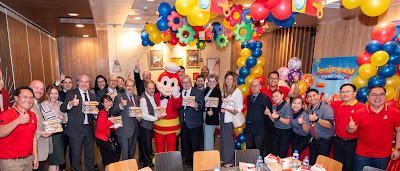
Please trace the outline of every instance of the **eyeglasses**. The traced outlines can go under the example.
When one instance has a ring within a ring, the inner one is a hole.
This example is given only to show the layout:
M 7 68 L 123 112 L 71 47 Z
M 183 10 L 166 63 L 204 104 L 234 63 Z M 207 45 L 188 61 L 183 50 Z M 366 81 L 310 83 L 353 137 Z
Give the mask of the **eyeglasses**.
M 353 91 L 350 90 L 346 91 L 340 91 L 341 94 L 347 94 L 355 92 Z
M 374 93 L 370 94 L 370 96 L 375 98 L 378 97 L 384 97 L 387 95 L 385 93 L 375 94 L 377 93 Z
M 192 83 L 190 81 L 188 82 L 181 82 L 184 84 Z
M 271 78 L 271 77 L 268 79 L 273 80 L 278 80 L 280 78 Z

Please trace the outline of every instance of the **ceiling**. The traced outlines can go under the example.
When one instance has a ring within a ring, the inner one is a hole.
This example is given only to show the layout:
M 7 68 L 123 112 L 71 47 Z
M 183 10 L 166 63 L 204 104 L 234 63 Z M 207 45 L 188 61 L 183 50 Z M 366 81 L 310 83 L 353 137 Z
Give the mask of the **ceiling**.
M 55 37 L 64 36 L 83 36 L 81 35 L 97 36 L 96 30 L 103 30 L 112 28 L 112 25 L 117 25 L 118 28 L 143 29 L 145 24 L 149 22 L 155 23 L 159 17 L 157 13 L 158 5 L 162 2 L 166 2 L 174 7 L 176 0 L 155 0 L 151 1 L 145 0 L 33 0 L 0 0 L 4 4 L 30 20 L 46 30 Z M 306 26 L 315 26 L 321 23 L 346 18 L 350 18 L 363 15 L 360 8 L 350 10 L 346 9 L 341 6 L 341 0 L 328 0 L 327 5 L 324 9 L 324 16 L 320 20 L 313 16 L 302 14 L 296 15 L 296 22 L 295 26 L 301 27 Z M 234 4 L 250 4 L 255 0 L 232 0 Z M 272 23 L 268 23 L 270 27 L 264 31 L 270 31 L 279 28 Z M 224 17 L 220 16 L 210 21 L 211 22 L 217 21 L 222 22 Z M 80 14 L 76 17 L 67 16 L 71 12 Z M 76 27 L 75 24 L 83 24 L 86 26 L 82 28 Z M 392 0 L 392 4 L 400 2 L 400 0 Z

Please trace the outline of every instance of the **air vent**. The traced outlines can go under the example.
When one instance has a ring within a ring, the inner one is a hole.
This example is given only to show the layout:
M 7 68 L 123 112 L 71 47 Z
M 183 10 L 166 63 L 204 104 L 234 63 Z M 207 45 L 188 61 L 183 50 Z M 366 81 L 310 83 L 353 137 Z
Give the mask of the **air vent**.
M 62 23 L 68 23 L 83 24 L 94 24 L 94 20 L 92 19 L 88 19 L 72 18 L 59 18 L 59 22 Z

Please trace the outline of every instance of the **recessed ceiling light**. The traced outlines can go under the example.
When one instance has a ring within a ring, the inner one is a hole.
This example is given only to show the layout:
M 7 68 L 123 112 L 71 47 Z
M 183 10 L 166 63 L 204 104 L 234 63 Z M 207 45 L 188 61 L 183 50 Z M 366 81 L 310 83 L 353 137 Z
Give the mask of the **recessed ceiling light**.
M 135 20 L 140 20 L 142 18 L 140 17 L 134 17 Z
M 83 37 L 89 37 L 89 35 L 83 35 Z
M 69 16 L 78 16 L 80 14 L 76 13 L 68 13 Z
M 251 7 L 251 4 L 244 4 L 243 7 L 247 7 L 245 8 L 250 7 Z
M 77 27 L 81 28 L 85 26 L 82 24 L 76 24 L 76 28 Z
M 146 0 L 149 1 L 155 1 L 153 0 Z

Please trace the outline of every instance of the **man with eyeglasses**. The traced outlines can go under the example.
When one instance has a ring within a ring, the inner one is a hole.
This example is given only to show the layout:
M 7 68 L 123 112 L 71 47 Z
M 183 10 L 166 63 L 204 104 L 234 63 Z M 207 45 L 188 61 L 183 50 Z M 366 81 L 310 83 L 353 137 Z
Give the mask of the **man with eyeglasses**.
M 347 134 L 346 128 L 350 120 L 350 117 L 354 115 L 356 111 L 366 106 L 362 103 L 361 103 L 356 100 L 356 94 L 357 94 L 355 85 L 348 83 L 344 83 L 340 88 L 340 97 L 342 100 L 335 101 L 331 101 L 332 97 L 326 99 L 334 111 L 335 123 L 335 134 L 333 152 L 333 158 L 343 164 L 346 171 L 353 171 L 354 167 L 353 160 L 354 160 L 356 145 L 357 147 L 357 139 L 358 135 L 357 133 L 353 134 Z
M 299 88 L 298 83 L 299 79 L 298 75 L 295 75 L 294 78 L 294 88 L 293 90 L 288 87 L 284 86 L 280 86 L 278 85 L 279 79 L 279 74 L 277 71 L 273 71 L 269 73 L 268 78 L 268 85 L 260 89 L 261 93 L 265 94 L 266 95 L 271 99 L 272 99 L 272 92 L 277 89 L 281 90 L 283 92 L 285 101 L 288 96 L 291 97 L 298 97 L 299 95 Z M 274 103 L 272 100 L 272 104 L 274 104 Z
M 96 95 L 97 95 L 97 100 L 99 103 L 99 109 L 103 108 L 102 107 L 101 102 L 101 97 L 106 94 L 111 96 L 114 102 L 114 98 L 119 94 L 117 90 L 118 82 L 118 77 L 114 75 L 110 75 L 110 77 L 108 79 L 108 87 L 98 91 Z
M 386 89 L 381 86 L 372 86 L 367 93 L 367 98 L 369 102 L 369 105 L 355 112 L 355 115 L 350 117 L 350 120 L 347 127 L 347 133 L 352 134 L 358 130 L 358 138 L 354 161 L 355 166 L 354 171 L 362 171 L 364 166 L 370 166 L 385 170 L 387 167 L 390 159 L 395 160 L 399 159 L 400 153 L 400 112 L 399 110 L 385 104 L 386 100 Z M 395 147 L 392 151 L 393 131 L 397 132 L 396 133 Z

